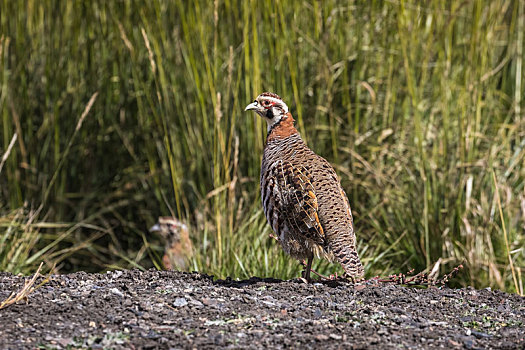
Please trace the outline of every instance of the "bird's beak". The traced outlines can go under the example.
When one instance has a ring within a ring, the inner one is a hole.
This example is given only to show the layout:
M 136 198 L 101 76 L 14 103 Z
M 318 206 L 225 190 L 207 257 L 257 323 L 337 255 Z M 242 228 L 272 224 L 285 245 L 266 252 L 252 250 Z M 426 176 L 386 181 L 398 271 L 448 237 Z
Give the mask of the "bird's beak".
M 257 110 L 258 108 L 258 103 L 256 102 L 254 102 L 246 106 L 245 111 L 253 110 Z
M 158 223 L 156 224 L 149 229 L 150 232 L 160 231 L 160 226 Z

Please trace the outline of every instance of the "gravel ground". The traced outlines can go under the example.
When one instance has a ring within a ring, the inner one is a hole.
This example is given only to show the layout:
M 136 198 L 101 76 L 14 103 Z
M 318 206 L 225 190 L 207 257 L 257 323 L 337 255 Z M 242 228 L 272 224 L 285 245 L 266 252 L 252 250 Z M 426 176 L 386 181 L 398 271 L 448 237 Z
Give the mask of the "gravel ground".
M 525 349 L 525 298 L 498 291 L 466 289 L 409 288 L 395 285 L 356 285 L 337 283 L 307 285 L 297 280 L 288 281 L 254 278 L 242 281 L 216 280 L 206 275 L 168 271 L 142 271 L 133 270 L 94 274 L 80 273 L 57 275 L 30 295 L 26 303 L 19 303 L 0 310 L 0 349 L 37 348 L 54 349 L 79 348 L 108 349 L 229 348 L 343 348 L 347 349 L 392 348 Z M 13 291 L 19 290 L 27 278 L 0 272 L 0 300 L 4 300 Z

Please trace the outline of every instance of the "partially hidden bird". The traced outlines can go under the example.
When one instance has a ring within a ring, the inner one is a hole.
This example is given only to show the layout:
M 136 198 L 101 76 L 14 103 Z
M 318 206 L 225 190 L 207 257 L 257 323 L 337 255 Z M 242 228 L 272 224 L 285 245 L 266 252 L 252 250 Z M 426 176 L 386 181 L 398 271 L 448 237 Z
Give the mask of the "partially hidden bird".
M 150 228 L 150 232 L 159 232 L 165 243 L 165 251 L 162 259 L 165 269 L 170 270 L 186 270 L 188 266 L 188 262 L 191 257 L 193 247 L 190 239 L 187 225 L 181 222 L 177 219 L 173 217 L 159 217 L 158 221 L 154 226 Z
M 336 172 L 329 162 L 312 151 L 303 140 L 294 125 L 294 120 L 285 102 L 276 93 L 264 92 L 245 108 L 245 111 L 254 111 L 267 122 L 267 134 L 261 166 L 260 184 L 264 213 L 284 251 L 292 257 L 302 261 L 307 260 L 302 276 L 306 281 L 311 281 L 310 273 L 314 256 L 323 257 L 341 264 L 346 276 L 356 280 L 363 276 L 364 271 L 356 249 L 356 239 L 350 205 Z

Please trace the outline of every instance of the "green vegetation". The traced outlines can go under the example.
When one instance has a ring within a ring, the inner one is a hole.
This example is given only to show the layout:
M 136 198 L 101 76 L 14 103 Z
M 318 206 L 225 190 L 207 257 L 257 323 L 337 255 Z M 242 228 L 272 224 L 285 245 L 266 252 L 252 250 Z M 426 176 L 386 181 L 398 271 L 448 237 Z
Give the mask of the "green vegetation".
M 263 216 L 259 192 L 259 168 L 265 134 L 265 123 L 252 113 L 243 113 L 244 106 L 265 90 L 276 92 L 287 102 L 308 145 L 335 165 L 353 207 L 361 254 L 369 276 L 426 269 L 439 260 L 442 274 L 463 261 L 466 269 L 457 279 L 459 283 L 523 293 L 523 270 L 525 266 L 525 117 L 524 47 L 525 11 L 523 1 L 429 1 L 423 7 L 405 1 L 146 1 L 0 1 L 0 155 L 8 156 L 0 171 L 0 270 L 29 273 L 42 261 L 62 271 L 161 266 L 162 245 L 157 237 L 146 232 L 159 215 L 174 215 L 188 222 L 196 249 L 191 268 L 222 277 L 244 278 L 252 275 L 290 278 L 298 275 L 300 267 L 269 238 L 270 229 Z M 314 267 L 320 272 L 333 273 L 337 267 L 316 260 Z

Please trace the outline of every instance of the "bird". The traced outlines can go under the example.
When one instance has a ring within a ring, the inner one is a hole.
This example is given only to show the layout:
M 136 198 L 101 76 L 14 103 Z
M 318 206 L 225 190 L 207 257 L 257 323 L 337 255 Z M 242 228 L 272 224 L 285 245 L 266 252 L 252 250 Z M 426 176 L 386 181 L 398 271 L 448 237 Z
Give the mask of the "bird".
M 301 137 L 294 125 L 294 120 L 285 102 L 277 94 L 270 92 L 263 92 L 251 103 L 246 106 L 245 111 L 254 111 L 267 122 L 267 134 L 262 159 L 260 179 L 261 197 L 265 216 L 275 235 L 271 235 L 279 241 L 284 252 L 303 263 L 302 279 L 311 282 L 310 274 L 314 256 L 338 262 L 345 272 L 345 276 L 355 281 L 363 276 L 364 270 L 356 249 L 356 240 L 350 203 L 335 171 L 329 162 L 312 151 Z
M 187 225 L 181 222 L 177 219 L 173 217 L 159 217 L 157 223 L 150 228 L 150 232 L 159 232 L 163 239 L 165 244 L 165 251 L 162 259 L 165 269 L 170 270 L 186 270 L 188 266 L 188 260 L 191 258 L 193 247 L 190 239 Z

